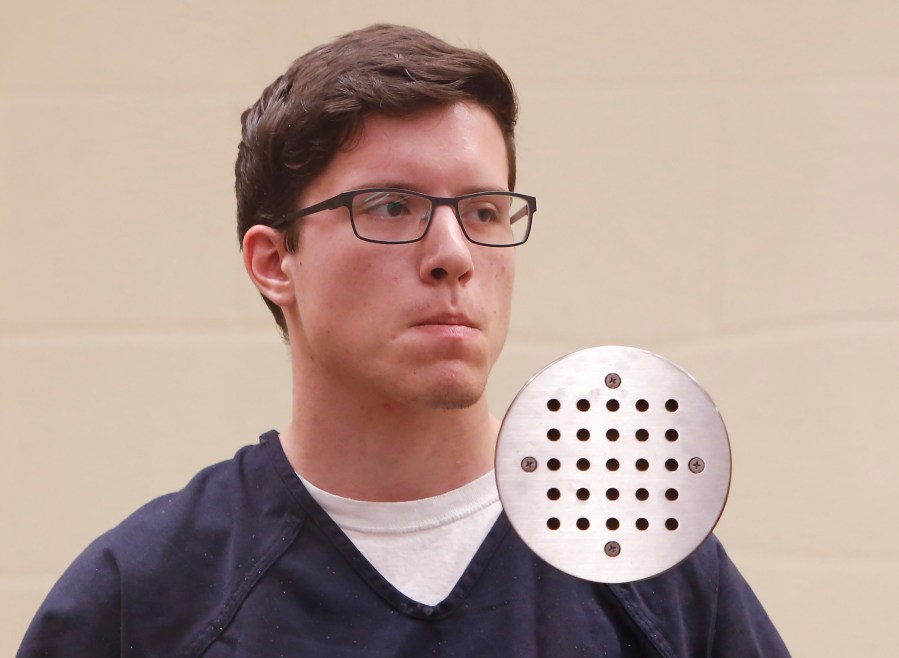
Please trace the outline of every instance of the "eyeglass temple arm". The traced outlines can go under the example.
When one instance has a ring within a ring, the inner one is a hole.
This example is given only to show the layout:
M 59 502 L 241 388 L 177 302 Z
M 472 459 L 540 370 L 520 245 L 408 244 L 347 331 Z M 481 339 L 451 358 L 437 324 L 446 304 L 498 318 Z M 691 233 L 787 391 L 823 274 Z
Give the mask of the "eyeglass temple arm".
M 325 210 L 332 210 L 347 205 L 343 194 L 341 194 L 305 208 L 289 213 L 283 217 L 279 224 L 289 222 L 293 220 Z
M 526 205 L 510 217 L 510 224 L 513 224 L 529 214 L 529 206 Z

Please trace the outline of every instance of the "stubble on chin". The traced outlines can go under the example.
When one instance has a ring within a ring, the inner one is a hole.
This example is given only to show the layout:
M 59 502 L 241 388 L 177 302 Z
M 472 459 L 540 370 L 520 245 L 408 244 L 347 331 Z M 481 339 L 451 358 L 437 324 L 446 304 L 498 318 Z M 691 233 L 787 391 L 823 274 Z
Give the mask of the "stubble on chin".
M 459 410 L 468 408 L 479 402 L 483 395 L 483 391 L 477 395 L 471 393 L 467 394 L 462 394 L 454 392 L 445 394 L 437 397 L 431 400 L 431 407 L 436 409 L 451 410 Z
M 483 398 L 486 388 L 486 382 L 475 383 L 454 381 L 443 383 L 428 390 L 419 391 L 414 400 L 408 400 L 419 406 L 432 409 L 451 410 L 459 410 L 466 409 L 478 403 Z

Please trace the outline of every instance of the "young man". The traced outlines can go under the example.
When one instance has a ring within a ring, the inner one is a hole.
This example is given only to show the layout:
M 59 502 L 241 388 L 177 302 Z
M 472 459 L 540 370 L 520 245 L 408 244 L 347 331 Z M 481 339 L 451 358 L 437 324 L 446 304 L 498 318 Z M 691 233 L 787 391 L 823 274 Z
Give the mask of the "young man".
M 389 25 L 354 32 L 303 56 L 245 113 L 237 169 L 238 222 L 246 267 L 290 344 L 294 412 L 289 426 L 199 474 L 184 490 L 152 502 L 89 547 L 60 580 L 38 613 L 21 647 L 20 656 L 481 656 L 536 656 L 778 656 L 787 652 L 757 601 L 714 539 L 679 567 L 651 580 L 624 586 L 598 585 L 567 576 L 537 559 L 512 531 L 501 511 L 491 471 L 498 423 L 487 411 L 485 382 L 506 338 L 514 273 L 514 246 L 526 240 L 537 201 L 514 190 L 516 101 L 510 82 L 496 63 L 482 53 L 456 48 L 420 31 Z

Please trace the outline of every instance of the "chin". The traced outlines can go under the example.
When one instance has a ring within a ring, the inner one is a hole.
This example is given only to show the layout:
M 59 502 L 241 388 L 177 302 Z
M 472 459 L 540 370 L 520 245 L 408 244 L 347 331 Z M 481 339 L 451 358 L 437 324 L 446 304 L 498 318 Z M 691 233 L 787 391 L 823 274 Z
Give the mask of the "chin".
M 449 410 L 459 410 L 468 408 L 479 402 L 482 396 L 453 396 L 447 395 L 442 397 L 431 400 L 430 408 Z
M 486 382 L 478 383 L 453 381 L 444 383 L 426 390 L 418 392 L 418 403 L 422 406 L 435 409 L 458 410 L 469 408 L 482 400 L 486 387 Z

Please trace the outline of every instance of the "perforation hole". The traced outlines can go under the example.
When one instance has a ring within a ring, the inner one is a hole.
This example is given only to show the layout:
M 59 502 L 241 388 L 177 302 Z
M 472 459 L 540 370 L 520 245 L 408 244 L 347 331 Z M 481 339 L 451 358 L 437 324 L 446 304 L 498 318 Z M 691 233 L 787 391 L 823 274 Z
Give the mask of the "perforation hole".
M 638 530 L 643 531 L 647 530 L 649 526 L 649 523 L 647 519 L 641 517 L 636 520 L 635 525 Z
M 589 440 L 590 436 L 589 430 L 585 428 L 580 428 L 576 434 L 577 438 L 581 441 L 585 441 Z
M 637 411 L 642 412 L 647 411 L 649 407 L 649 403 L 644 399 L 638 399 L 635 405 Z
M 551 488 L 547 490 L 547 495 L 548 499 L 553 500 L 558 500 L 560 497 L 560 493 L 559 489 L 555 488 Z
M 579 411 L 585 412 L 589 410 L 590 406 L 590 402 L 585 399 L 581 399 L 577 401 L 576 406 Z
M 679 522 L 674 518 L 670 518 L 665 521 L 665 527 L 670 531 L 677 530 L 679 526 Z
M 606 434 L 606 438 L 610 441 L 617 441 L 620 436 L 619 430 L 612 428 L 607 430 Z
M 675 488 L 670 488 L 666 490 L 665 495 L 666 499 L 670 501 L 676 501 L 679 497 L 679 493 Z
M 647 489 L 643 488 L 639 488 L 635 493 L 636 498 L 640 501 L 646 501 L 649 497 L 649 493 Z
M 678 461 L 672 458 L 665 461 L 665 466 L 667 470 L 673 472 L 678 470 L 679 466 Z
M 641 472 L 649 469 L 649 463 L 646 459 L 640 458 L 635 463 L 636 469 Z
M 617 500 L 620 495 L 619 491 L 615 488 L 609 488 L 606 492 L 606 496 L 608 500 L 613 501 Z
M 552 471 L 560 470 L 559 469 L 561 465 L 559 460 L 555 458 L 550 458 L 547 462 L 547 468 Z
M 612 531 L 616 530 L 620 527 L 620 523 L 617 519 L 613 517 L 606 520 L 606 525 L 607 529 Z
M 679 434 L 677 430 L 672 428 L 665 431 L 665 437 L 668 441 L 673 442 L 678 440 Z
M 584 458 L 579 458 L 576 464 L 577 468 L 581 471 L 587 471 L 590 467 L 590 463 L 588 459 Z
M 579 529 L 583 531 L 588 529 L 590 525 L 589 519 L 581 517 L 576 521 L 576 525 Z
M 547 520 L 547 527 L 551 530 L 557 530 L 560 528 L 561 524 L 558 518 L 552 517 Z
M 674 399 L 670 399 L 665 402 L 665 407 L 667 411 L 672 412 L 677 411 L 679 407 L 679 403 Z
M 556 399 L 550 399 L 547 403 L 547 408 L 551 411 L 555 412 L 559 410 L 561 406 L 560 400 Z
M 576 496 L 579 500 L 584 501 L 588 500 L 590 496 L 590 491 L 585 488 L 579 488 L 576 493 Z
M 551 441 L 556 441 L 560 439 L 561 434 L 559 430 L 555 428 L 552 428 L 547 431 L 547 438 Z
M 637 440 L 643 442 L 649 439 L 649 432 L 645 429 L 640 428 L 635 432 L 635 436 Z
M 606 406 L 607 410 L 611 412 L 615 412 L 619 409 L 620 405 L 618 401 L 614 399 L 611 399 L 606 402 Z
M 617 471 L 620 466 L 619 460 L 613 458 L 606 461 L 606 468 L 610 471 Z

